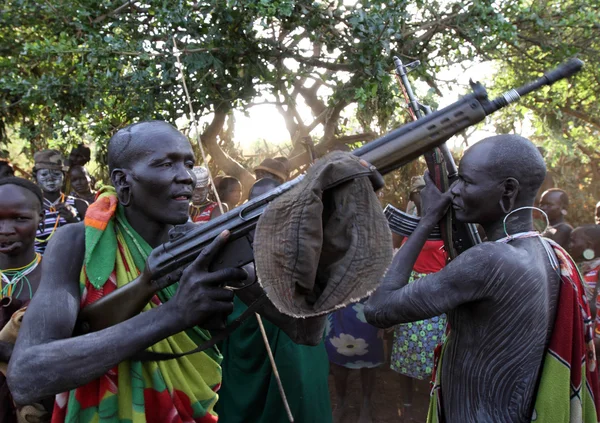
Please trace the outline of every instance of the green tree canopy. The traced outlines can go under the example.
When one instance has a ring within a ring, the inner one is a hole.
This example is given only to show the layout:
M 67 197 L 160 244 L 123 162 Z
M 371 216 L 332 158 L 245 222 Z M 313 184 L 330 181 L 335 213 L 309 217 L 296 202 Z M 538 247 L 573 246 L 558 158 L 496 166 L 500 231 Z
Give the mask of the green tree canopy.
M 543 1 L 503 0 L 443 1 L 399 0 L 362 2 L 286 0 L 161 1 L 7 0 L 0 15 L 0 142 L 7 143 L 9 129 L 28 141 L 30 152 L 40 149 L 52 139 L 63 141 L 65 148 L 84 137 L 96 141 L 101 153 L 110 135 L 117 129 L 137 120 L 162 119 L 175 123 L 189 122 L 188 109 L 181 84 L 174 45 L 176 41 L 196 115 L 202 120 L 201 140 L 219 169 L 250 183 L 252 177 L 241 165 L 231 142 L 236 138 L 230 112 L 245 111 L 262 102 L 274 104 L 286 123 L 292 143 L 292 156 L 301 152 L 304 137 L 314 136 L 318 155 L 338 145 L 365 142 L 406 120 L 393 76 L 391 56 L 398 55 L 405 61 L 419 60 L 424 64 L 411 74 L 431 87 L 430 99 L 435 102 L 441 93 L 438 73 L 452 65 L 488 60 L 498 62 L 498 88 L 517 84 L 575 54 L 589 62 L 585 75 L 531 98 L 509 116 L 514 120 L 533 110 L 538 136 L 553 134 L 553 151 L 566 151 L 568 143 L 586 137 L 583 148 L 593 149 L 598 129 L 598 6 L 593 0 Z M 301 115 L 302 104 L 312 111 L 309 119 Z M 498 128 L 508 130 L 508 114 Z

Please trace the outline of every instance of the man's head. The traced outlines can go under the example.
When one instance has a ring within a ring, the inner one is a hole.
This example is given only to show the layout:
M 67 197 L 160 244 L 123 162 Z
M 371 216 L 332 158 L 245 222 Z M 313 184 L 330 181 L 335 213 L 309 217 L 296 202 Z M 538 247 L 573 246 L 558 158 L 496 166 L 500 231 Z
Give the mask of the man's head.
M 91 150 L 87 145 L 83 144 L 79 144 L 79 145 L 71 150 L 69 157 L 69 162 L 70 166 L 84 166 L 90 161 L 91 157 Z
M 195 166 L 193 169 L 193 173 L 196 179 L 194 190 L 193 189 L 192 203 L 197 206 L 203 205 L 207 200 L 209 189 L 209 178 L 208 171 L 205 167 L 199 166 Z
M 191 172 L 195 159 L 191 146 L 187 138 L 171 125 L 162 121 L 148 121 L 134 124 L 120 130 L 110 139 L 108 147 L 108 163 L 112 183 L 116 190 L 120 203 L 158 223 L 175 225 L 185 223 L 188 218 L 188 209 L 195 179 Z
M 285 182 L 288 178 L 289 171 L 286 163 L 280 159 L 274 159 L 268 158 L 263 160 L 259 166 L 255 168 L 255 173 L 257 181 L 264 178 L 269 178 L 277 180 L 281 183 Z
M 33 169 L 37 184 L 45 193 L 53 193 L 60 192 L 64 179 L 64 171 L 62 155 L 56 150 L 49 149 L 40 151 L 34 154 L 34 167 Z
M 85 167 L 77 165 L 70 167 L 69 172 L 71 184 L 75 192 L 79 194 L 87 194 L 91 193 L 91 185 L 92 181 L 90 176 L 88 172 Z
M 0 179 L 0 215 L 0 254 L 5 254 L 11 256 L 17 256 L 34 249 L 36 231 L 43 217 L 43 195 L 39 187 L 25 179 L 13 177 Z
M 239 203 L 241 199 L 242 193 L 242 187 L 240 182 L 237 178 L 230 176 L 224 176 L 220 181 L 218 187 L 218 192 L 220 200 L 228 205 L 230 209 L 236 207 Z
M 540 207 L 547 215 L 550 223 L 554 222 L 567 215 L 567 213 L 569 202 L 568 194 L 564 190 L 556 188 L 552 188 L 547 190 L 542 194 L 540 202 Z
M 468 149 L 460 163 L 459 172 L 459 180 L 451 189 L 453 196 L 453 206 L 457 219 L 463 222 L 487 224 L 497 221 L 516 208 L 533 205 L 536 193 L 543 182 L 546 174 L 546 168 L 542 157 L 535 145 L 525 138 L 515 135 L 499 135 L 482 140 Z
M 0 178 L 2 178 L 14 176 L 14 170 L 10 162 L 7 160 L 0 159 Z
M 277 180 L 269 178 L 264 178 L 255 182 L 250 191 L 249 196 L 249 201 L 264 194 L 272 190 L 282 184 Z
M 576 262 L 579 262 L 593 259 L 600 255 L 600 225 L 584 225 L 574 229 L 570 235 L 567 249 L 569 253 Z
M 600 202 L 598 202 L 595 207 L 595 221 L 596 225 L 600 225 Z

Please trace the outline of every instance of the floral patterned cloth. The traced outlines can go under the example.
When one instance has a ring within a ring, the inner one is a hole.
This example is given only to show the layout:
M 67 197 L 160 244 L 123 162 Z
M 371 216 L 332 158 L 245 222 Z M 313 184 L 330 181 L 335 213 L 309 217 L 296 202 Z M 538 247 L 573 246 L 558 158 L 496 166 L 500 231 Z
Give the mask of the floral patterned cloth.
M 394 371 L 413 378 L 424 380 L 430 378 L 434 367 L 434 351 L 437 345 L 441 344 L 444 340 L 447 319 L 445 315 L 441 315 L 433 318 L 405 324 L 397 325 L 394 331 L 394 341 L 392 349 L 391 362 L 390 366 Z M 409 283 L 426 275 L 413 271 Z
M 330 362 L 350 369 L 371 368 L 379 366 L 384 363 L 383 340 L 379 329 L 367 323 L 364 313 L 364 304 L 367 300 L 363 300 L 328 315 L 325 336 L 325 344 Z

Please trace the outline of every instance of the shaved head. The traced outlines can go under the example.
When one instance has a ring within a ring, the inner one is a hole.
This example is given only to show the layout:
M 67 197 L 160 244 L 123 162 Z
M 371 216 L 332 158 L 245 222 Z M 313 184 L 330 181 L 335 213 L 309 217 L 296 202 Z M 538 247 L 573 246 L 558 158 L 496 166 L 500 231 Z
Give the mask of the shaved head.
M 524 199 L 534 199 L 537 192 L 544 181 L 546 174 L 546 166 L 542 156 L 538 149 L 532 142 L 525 138 L 517 135 L 506 134 L 487 138 L 475 144 L 466 151 L 465 156 L 479 154 L 481 158 L 486 161 L 483 164 L 494 179 L 501 180 L 511 177 L 519 182 L 520 197 Z
M 168 123 L 163 121 L 147 121 L 133 124 L 121 129 L 114 134 L 109 141 L 108 148 L 108 159 L 109 173 L 116 168 L 129 168 L 133 160 L 138 158 L 149 150 L 150 142 L 162 134 L 169 133 L 187 140 L 175 127 Z

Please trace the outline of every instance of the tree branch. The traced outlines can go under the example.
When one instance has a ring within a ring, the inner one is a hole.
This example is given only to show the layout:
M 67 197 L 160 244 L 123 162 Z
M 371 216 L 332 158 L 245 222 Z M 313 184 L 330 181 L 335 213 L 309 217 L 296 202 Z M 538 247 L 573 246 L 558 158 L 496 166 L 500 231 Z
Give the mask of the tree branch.
M 139 12 L 147 12 L 150 8 L 142 8 L 134 5 L 135 1 L 133 0 L 128 0 L 118 7 L 112 11 L 98 17 L 92 21 L 92 24 L 96 24 L 101 22 L 108 18 L 119 14 L 128 7 L 131 6 L 131 8 Z

